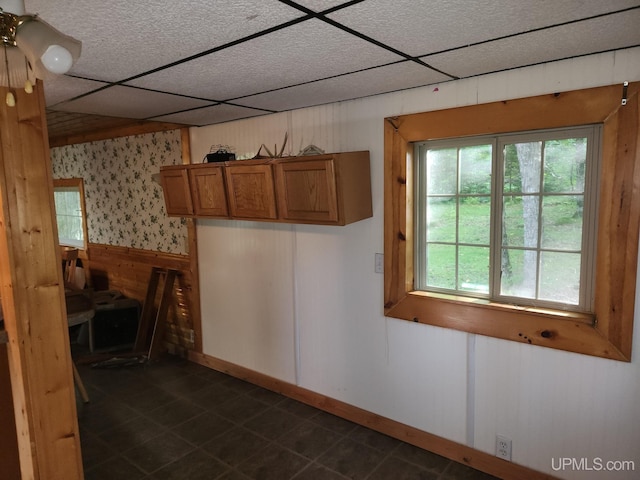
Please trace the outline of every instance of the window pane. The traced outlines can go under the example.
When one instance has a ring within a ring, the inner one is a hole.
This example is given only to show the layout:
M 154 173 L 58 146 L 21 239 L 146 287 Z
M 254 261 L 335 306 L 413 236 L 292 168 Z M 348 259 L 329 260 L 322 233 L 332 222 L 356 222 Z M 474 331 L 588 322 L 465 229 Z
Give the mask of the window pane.
M 571 139 L 554 140 L 545 142 L 544 181 L 544 191 L 548 193 L 583 193 L 585 181 L 586 151 L 587 142 L 585 138 L 569 138 Z
M 504 180 L 503 190 L 505 195 L 509 193 L 518 193 L 522 192 L 520 169 L 520 165 L 518 161 L 517 153 L 514 145 L 506 145 L 503 150 Z
M 504 149 L 504 166 L 505 172 L 503 189 L 505 193 L 538 193 L 540 189 L 541 166 L 542 156 L 542 142 L 526 142 L 506 145 Z
M 81 217 L 80 192 L 72 192 L 74 193 L 69 192 L 69 214 Z
M 579 301 L 580 275 L 580 269 L 581 255 L 571 253 L 541 252 L 541 267 L 540 290 L 539 298 L 545 300 L 553 301 L 577 305 Z
M 581 250 L 582 242 L 583 214 L 583 207 L 584 199 L 582 195 L 576 196 L 558 195 L 556 196 L 547 196 L 543 197 L 542 217 L 542 248 L 561 250 L 570 250 L 577 251 Z
M 486 247 L 477 247 L 461 246 L 459 249 L 459 290 L 485 294 L 489 294 L 490 249 Z
M 81 185 L 55 185 L 56 180 L 54 180 L 54 198 L 57 224 L 58 228 L 58 240 L 60 244 L 80 247 L 84 249 L 84 230 L 83 226 L 84 218 L 82 208 Z M 69 180 L 61 180 L 61 182 L 69 183 Z M 77 179 L 79 184 L 82 179 Z
M 465 147 L 460 149 L 460 194 L 464 195 L 469 194 L 485 194 L 489 195 L 491 192 L 491 174 L 492 164 L 491 145 L 481 145 Z
M 471 138 L 449 139 L 424 142 L 416 146 L 416 160 L 421 162 L 416 170 L 422 176 L 417 185 L 419 195 L 417 225 L 423 247 L 416 259 L 416 283 L 421 289 L 446 290 L 498 300 L 503 296 L 508 303 L 556 307 L 558 302 L 572 307 L 591 301 L 591 293 L 576 293 L 585 274 L 581 269 L 591 268 L 591 258 L 580 251 L 589 245 L 591 230 L 585 231 L 593 223 L 594 213 L 589 211 L 590 193 L 594 179 L 590 163 L 594 152 L 588 144 L 592 141 L 590 127 L 568 130 L 529 132 Z M 499 191 L 493 191 L 497 179 Z
M 538 220 L 539 200 L 539 196 L 510 196 L 504 198 L 503 215 L 503 246 L 516 247 L 537 247 L 538 239 Z
M 459 235 L 459 243 L 472 244 L 489 245 L 490 241 L 490 231 L 491 203 L 489 197 L 462 197 L 460 206 Z
M 71 213 L 73 209 L 74 198 L 75 193 L 70 191 L 64 191 L 63 193 L 62 191 L 63 201 L 64 199 L 62 214 L 67 215 Z
M 54 191 L 54 200 L 56 212 L 57 214 L 61 214 L 66 213 L 67 209 L 66 202 L 66 192 L 62 191 Z
M 456 204 L 455 197 L 428 197 L 427 202 L 427 241 L 432 242 L 447 242 L 454 243 L 456 240 Z
M 427 286 L 448 289 L 455 289 L 456 285 L 456 247 L 453 245 L 445 245 L 431 244 L 427 246 Z
M 506 249 L 502 249 L 502 256 L 501 295 L 527 298 L 531 299 L 535 298 L 536 290 L 537 264 L 537 252 L 534 250 Z
M 82 219 L 77 217 L 63 216 L 58 216 L 57 219 L 58 223 L 59 237 L 60 239 L 69 240 L 75 240 L 82 241 L 83 239 Z
M 57 219 L 59 238 L 65 240 L 69 239 L 76 240 L 83 240 L 82 218 L 77 217 L 57 215 Z
M 427 153 L 427 191 L 429 195 L 440 194 L 457 194 L 457 148 L 446 148 L 448 149 L 429 150 Z

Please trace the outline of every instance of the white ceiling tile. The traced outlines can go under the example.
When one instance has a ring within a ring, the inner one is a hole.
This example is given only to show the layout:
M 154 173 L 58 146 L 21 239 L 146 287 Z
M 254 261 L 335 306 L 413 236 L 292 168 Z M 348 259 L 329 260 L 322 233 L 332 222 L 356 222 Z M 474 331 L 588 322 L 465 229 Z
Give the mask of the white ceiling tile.
M 207 102 L 174 95 L 166 94 L 121 86 L 115 86 L 81 98 L 57 105 L 55 110 L 131 118 L 147 118 L 187 109 L 200 107 L 209 104 Z
M 640 44 L 640 0 L 393 0 L 365 0 L 358 2 L 342 0 L 295 0 L 302 10 L 279 0 L 148 0 L 140 3 L 129 0 L 75 0 L 71 1 L 25 0 L 26 10 L 83 43 L 83 53 L 68 75 L 45 82 L 46 105 L 67 111 L 136 118 L 171 116 L 177 122 L 202 125 L 262 114 L 261 110 L 249 110 L 248 105 L 276 111 L 362 97 L 447 80 L 443 75 L 412 63 L 397 63 L 412 55 L 441 71 L 461 78 L 562 59 L 592 54 L 610 49 L 621 51 Z M 126 81 L 145 90 L 111 86 L 95 94 L 88 93 L 106 84 Z M 304 8 L 316 13 L 336 9 L 327 16 L 328 22 L 303 12 Z M 615 67 L 633 72 L 635 66 L 618 65 L 627 57 L 620 55 Z M 246 107 L 228 105 L 210 106 L 224 99 Z M 171 113 L 206 106 L 210 108 L 175 114 Z M 606 15 L 627 8 L 624 14 Z
M 433 66 L 460 77 L 465 77 L 556 60 L 640 44 L 640 9 L 629 12 L 597 18 L 583 22 L 569 24 L 554 28 L 530 33 L 431 56 L 422 59 Z
M 218 105 L 202 108 L 195 110 L 168 115 L 161 116 L 153 118 L 154 121 L 168 122 L 188 125 L 201 126 L 218 123 L 226 122 L 243 118 L 247 118 L 267 114 L 268 112 L 237 106 L 225 104 L 218 104 Z
M 216 100 L 224 100 L 266 91 L 400 60 L 399 56 L 317 20 L 309 20 L 282 31 L 278 31 L 189 62 L 128 82 L 129 84 L 168 92 L 179 92 L 191 96 Z
M 280 111 L 341 101 L 353 98 L 353 93 L 356 89 L 361 97 L 422 86 L 449 80 L 449 78 L 434 71 L 409 61 L 355 73 L 253 96 L 237 100 L 236 103 L 249 106 Z
M 297 3 L 316 12 L 321 12 L 334 7 L 348 3 L 347 1 L 343 0 L 296 0 L 296 4 Z
M 569 1 L 547 0 L 459 0 L 435 1 L 395 0 L 391 2 L 384 0 L 367 0 L 347 8 L 331 13 L 328 17 L 374 39 L 414 56 L 420 56 L 512 34 L 638 5 L 638 0 L 579 0 Z
M 108 84 L 105 83 L 71 77 L 62 75 L 60 76 L 53 76 L 44 82 L 44 87 L 46 106 L 49 107 L 78 96 L 100 88 Z
M 109 81 L 118 81 L 227 43 L 302 16 L 301 12 L 274 0 L 235 0 L 231 2 L 203 0 L 175 1 L 168 2 L 157 0 L 138 2 L 127 0 L 112 0 L 108 2 L 97 0 L 78 0 L 65 5 L 49 0 L 25 0 L 27 12 L 40 14 L 41 18 L 63 32 L 83 42 L 81 57 L 71 70 L 73 74 Z

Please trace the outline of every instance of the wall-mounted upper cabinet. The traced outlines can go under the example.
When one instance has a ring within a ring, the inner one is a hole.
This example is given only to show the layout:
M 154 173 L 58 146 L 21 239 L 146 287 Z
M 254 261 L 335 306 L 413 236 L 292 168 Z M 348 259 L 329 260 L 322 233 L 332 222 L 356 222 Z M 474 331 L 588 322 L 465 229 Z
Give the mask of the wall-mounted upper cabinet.
M 372 208 L 369 151 L 271 159 L 243 160 L 218 163 L 162 167 L 161 175 L 168 215 L 214 218 L 230 218 L 277 222 L 340 225 L 346 225 L 372 216 Z
M 273 161 L 275 176 L 279 216 L 282 220 L 297 223 L 308 223 L 344 225 L 372 216 L 371 187 L 368 151 L 347 153 L 277 159 Z
M 162 167 L 160 173 L 167 214 L 171 216 L 189 216 L 193 215 L 193 209 L 188 172 L 185 166 L 177 165 L 173 166 Z

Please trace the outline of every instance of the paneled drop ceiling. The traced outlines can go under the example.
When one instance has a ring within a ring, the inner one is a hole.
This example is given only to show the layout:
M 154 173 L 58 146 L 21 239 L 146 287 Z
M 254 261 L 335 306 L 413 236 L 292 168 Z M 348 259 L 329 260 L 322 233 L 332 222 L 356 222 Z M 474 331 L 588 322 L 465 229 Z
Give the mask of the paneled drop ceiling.
M 126 119 L 200 126 L 315 105 L 363 97 L 558 60 L 640 46 L 640 0 L 293 0 L 153 0 L 138 2 L 127 0 L 79 0 L 73 1 L 25 0 L 26 12 L 35 13 L 61 31 L 82 41 L 82 55 L 69 73 L 45 84 L 50 137 L 95 128 L 104 121 L 116 125 Z

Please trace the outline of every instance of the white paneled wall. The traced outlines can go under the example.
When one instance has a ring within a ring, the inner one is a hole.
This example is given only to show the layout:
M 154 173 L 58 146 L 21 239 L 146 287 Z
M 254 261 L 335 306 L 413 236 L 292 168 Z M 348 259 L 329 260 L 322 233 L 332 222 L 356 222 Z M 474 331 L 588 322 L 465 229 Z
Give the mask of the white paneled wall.
M 201 291 L 203 315 L 203 346 L 204 352 L 215 352 L 215 356 L 266 374 L 291 382 L 295 382 L 294 327 L 294 303 L 292 243 L 294 239 L 290 225 L 243 222 L 212 222 L 200 221 L 199 230 L 207 233 L 199 237 L 198 247 L 201 275 Z
M 633 473 L 552 471 L 552 459 L 563 457 L 635 461 L 637 474 L 640 469 L 640 334 L 637 320 L 633 363 L 623 363 L 478 336 L 383 317 L 383 276 L 374 272 L 374 253 L 383 251 L 383 118 L 389 116 L 640 80 L 640 48 L 636 48 L 367 98 L 190 130 L 193 162 L 200 162 L 212 143 L 230 144 L 239 156 L 252 156 L 262 143 L 280 146 L 285 132 L 289 133 L 288 153 L 294 154 L 310 143 L 330 152 L 370 150 L 374 217 L 343 227 L 334 227 L 227 221 L 198 221 L 204 353 L 270 375 L 492 454 L 497 433 L 513 439 L 513 461 L 562 478 L 635 478 Z
M 636 332 L 634 345 L 635 361 L 630 364 L 513 343 L 508 344 L 487 338 L 479 339 L 476 351 L 476 447 L 489 452 L 493 447 L 496 433 L 504 434 L 513 440 L 513 460 L 542 471 L 550 469 L 552 458 L 564 457 L 612 460 L 636 460 L 636 476 L 640 470 L 640 412 L 638 402 L 640 395 L 640 367 L 637 360 L 640 343 Z M 586 479 L 608 478 L 601 472 L 564 472 L 563 478 Z M 609 478 L 639 478 L 616 473 Z

